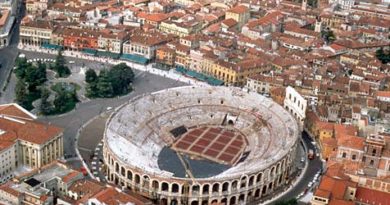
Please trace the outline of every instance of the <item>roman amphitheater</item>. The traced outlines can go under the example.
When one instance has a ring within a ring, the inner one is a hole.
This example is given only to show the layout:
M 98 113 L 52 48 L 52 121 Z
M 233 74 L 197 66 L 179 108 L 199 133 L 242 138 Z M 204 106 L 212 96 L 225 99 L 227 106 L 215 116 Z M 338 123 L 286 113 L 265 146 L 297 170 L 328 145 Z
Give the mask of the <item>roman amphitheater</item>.
M 137 97 L 115 111 L 107 122 L 104 137 L 104 145 L 103 152 L 108 181 L 132 190 L 152 199 L 161 204 L 173 204 L 203 205 L 216 203 L 229 204 L 246 204 L 252 201 L 259 201 L 271 194 L 279 187 L 289 182 L 299 140 L 299 131 L 298 126 L 294 118 L 280 106 L 271 100 L 258 94 L 245 92 L 238 88 L 220 87 L 179 87 L 165 90 Z

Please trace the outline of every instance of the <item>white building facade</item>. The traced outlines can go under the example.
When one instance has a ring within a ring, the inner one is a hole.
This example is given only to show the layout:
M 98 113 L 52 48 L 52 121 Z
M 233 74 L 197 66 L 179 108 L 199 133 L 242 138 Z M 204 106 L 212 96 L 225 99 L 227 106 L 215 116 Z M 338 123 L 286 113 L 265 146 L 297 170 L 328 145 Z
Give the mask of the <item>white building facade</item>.
M 297 120 L 301 129 L 303 128 L 304 118 L 305 120 L 306 114 L 307 104 L 307 100 L 292 87 L 290 86 L 289 85 L 286 89 L 286 96 L 284 102 L 284 108 L 290 112 Z

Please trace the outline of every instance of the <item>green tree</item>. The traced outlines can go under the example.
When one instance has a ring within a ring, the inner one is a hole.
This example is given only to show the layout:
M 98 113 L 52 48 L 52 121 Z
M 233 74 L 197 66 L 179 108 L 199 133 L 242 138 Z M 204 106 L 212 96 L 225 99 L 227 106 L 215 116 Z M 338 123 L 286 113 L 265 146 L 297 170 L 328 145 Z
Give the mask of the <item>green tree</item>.
M 43 88 L 41 91 L 41 102 L 40 109 L 42 114 L 46 115 L 50 114 L 53 110 L 53 105 L 48 99 L 50 96 L 50 92 L 47 88 Z
M 52 113 L 64 113 L 69 111 L 73 109 L 78 101 L 76 90 L 74 89 L 70 91 L 68 91 L 63 88 L 62 89 L 58 91 L 55 98 L 53 103 L 54 107 L 54 112 Z
M 113 68 L 109 71 L 109 75 L 112 86 L 114 91 L 114 95 L 123 95 L 128 93 L 132 89 L 130 83 L 133 82 L 134 77 L 134 73 L 131 68 L 124 63 L 120 63 L 112 67 Z
M 376 51 L 376 57 L 384 64 L 390 63 L 390 50 L 386 52 L 382 47 Z
M 98 77 L 96 73 L 93 69 L 88 69 L 85 74 L 85 81 L 88 83 L 93 83 L 97 81 Z
M 32 66 L 31 63 L 28 63 L 26 58 L 17 58 L 15 62 L 15 64 L 16 68 L 14 72 L 17 78 L 22 79 L 25 77 L 25 72 L 27 68 L 27 67 Z
M 26 88 L 26 83 L 22 80 L 18 80 L 15 87 L 15 101 L 20 105 L 25 108 L 29 110 L 31 109 L 31 106 L 29 102 L 28 101 L 28 92 Z
M 59 50 L 58 55 L 57 54 L 56 59 L 54 65 L 52 69 L 57 72 L 58 77 L 66 77 L 70 75 L 70 70 L 66 65 L 66 61 L 63 55 L 61 50 Z
M 47 80 L 46 75 L 46 68 L 45 64 L 38 62 L 38 67 L 32 66 L 32 65 L 27 67 L 24 75 L 24 79 L 25 81 L 28 85 L 28 90 L 31 92 L 35 92 L 37 91 L 37 87 L 40 86 Z
M 336 40 L 336 37 L 333 31 L 329 29 L 324 29 L 326 30 L 321 31 L 321 35 L 324 40 L 327 44 L 329 44 Z
M 99 96 L 99 91 L 97 87 L 97 82 L 90 82 L 92 83 L 88 83 L 86 87 L 86 93 L 87 97 L 91 98 L 95 98 Z
M 114 92 L 113 87 L 111 83 L 111 79 L 109 76 L 109 72 L 106 70 L 102 70 L 99 75 L 99 79 L 96 86 L 97 86 L 98 94 L 99 92 L 99 97 L 112 97 L 114 96 Z

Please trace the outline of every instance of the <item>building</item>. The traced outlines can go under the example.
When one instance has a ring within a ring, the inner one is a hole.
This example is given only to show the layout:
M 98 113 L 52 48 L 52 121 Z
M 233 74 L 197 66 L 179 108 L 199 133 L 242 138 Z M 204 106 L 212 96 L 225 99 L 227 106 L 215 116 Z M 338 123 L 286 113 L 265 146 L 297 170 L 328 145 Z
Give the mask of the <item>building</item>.
M 185 21 L 167 21 L 161 22 L 160 26 L 159 24 L 159 29 L 164 32 L 176 35 L 180 37 L 188 36 L 188 35 L 197 33 L 201 31 L 202 27 L 202 22 L 192 19 L 193 20 Z
M 225 15 L 225 19 L 231 19 L 235 20 L 238 24 L 238 28 L 241 29 L 243 25 L 247 23 L 250 17 L 250 12 L 249 8 L 243 5 L 238 5 L 228 10 Z
M 294 117 L 270 99 L 253 92 L 244 92 L 241 88 L 221 87 L 195 87 L 187 86 L 159 91 L 139 98 L 126 104 L 111 116 L 104 135 L 103 153 L 107 176 L 109 181 L 125 189 L 131 190 L 163 204 L 180 204 L 184 203 L 193 205 L 218 203 L 227 204 L 245 204 L 273 194 L 274 190 L 289 183 L 292 179 L 290 175 L 295 169 L 294 162 L 299 141 L 299 129 Z M 164 155 L 168 146 L 173 150 L 186 153 L 192 157 L 186 159 L 191 166 L 191 177 L 186 177 L 179 167 L 187 165 L 179 163 L 181 155 Z M 193 163 L 199 159 L 209 159 L 214 166 L 223 165 L 231 165 L 222 172 L 217 172 L 208 165 L 197 166 Z M 264 144 L 253 145 L 258 139 L 270 141 L 269 146 Z M 243 136 L 234 130 L 245 129 L 247 142 L 243 141 Z M 165 161 L 163 157 L 169 157 L 168 163 L 157 165 L 157 161 Z M 283 139 L 284 145 L 274 143 Z M 172 161 L 176 161 L 178 165 L 173 166 Z
M 83 178 L 83 173 L 70 169 L 65 164 L 55 161 L 51 163 L 27 173 L 16 177 L 11 181 L 0 186 L 0 201 L 6 201 L 12 205 L 23 204 L 48 205 L 54 204 L 54 193 L 58 196 L 63 197 L 70 184 L 77 180 Z
M 20 166 L 25 166 L 31 168 L 38 168 L 48 164 L 63 156 L 63 131 L 61 128 L 36 121 L 36 117 L 21 107 L 16 104 L 6 104 L 4 105 L 0 105 L 0 157 L 4 159 L 0 168 L 0 180 L 5 181 L 11 178 L 14 170 Z
M 386 102 L 390 102 L 390 91 L 377 91 L 376 94 L 376 98 L 380 101 Z
M 161 46 L 165 44 L 171 40 L 173 36 L 165 34 L 162 33 L 157 31 L 152 31 L 154 32 L 134 32 L 130 37 L 129 41 L 128 41 L 123 44 L 123 53 L 125 54 L 129 54 L 141 56 L 147 59 L 151 60 L 155 59 L 156 55 L 156 50 Z
M 321 179 L 321 181 L 312 198 L 311 203 L 313 205 L 330 205 L 334 204 L 347 205 L 354 205 L 354 202 L 357 190 L 357 183 L 350 181 L 348 177 L 344 176 L 340 177 L 336 175 L 332 174 L 328 171 Z
M 286 89 L 286 97 L 284 101 L 284 105 L 285 109 L 289 111 L 297 120 L 299 123 L 301 128 L 303 128 L 306 116 L 307 100 L 301 95 L 295 89 L 290 86 L 289 85 Z
M 154 204 L 150 201 L 138 195 L 125 193 L 117 191 L 115 188 L 111 187 L 104 189 L 95 195 L 90 197 L 87 202 L 88 205 L 120 205 L 124 204 L 129 205 L 150 205 Z
M 15 17 L 11 14 L 11 10 L 4 9 L 0 9 L 0 48 L 2 48 L 8 46 L 10 42 L 11 35 L 11 31 L 15 21 Z M 12 1 L 15 2 L 17 1 Z
M 53 26 L 50 22 L 42 20 L 33 20 L 27 16 L 23 18 L 23 19 L 20 26 L 20 42 L 22 45 L 26 45 L 41 46 L 45 44 L 50 44 L 52 34 L 53 30 Z

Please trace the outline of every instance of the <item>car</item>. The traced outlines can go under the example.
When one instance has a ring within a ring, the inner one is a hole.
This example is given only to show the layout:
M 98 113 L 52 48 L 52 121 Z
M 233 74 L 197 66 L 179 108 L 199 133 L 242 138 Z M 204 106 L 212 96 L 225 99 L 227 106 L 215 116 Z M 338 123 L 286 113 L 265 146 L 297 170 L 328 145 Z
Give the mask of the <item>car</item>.
M 305 161 L 305 158 L 303 156 L 300 161 L 303 162 Z
M 107 107 L 106 110 L 109 111 L 113 109 L 112 107 Z
M 313 182 L 309 182 L 308 185 L 309 189 L 310 188 L 313 186 Z
M 74 61 L 69 61 L 69 64 L 74 64 L 76 62 Z

